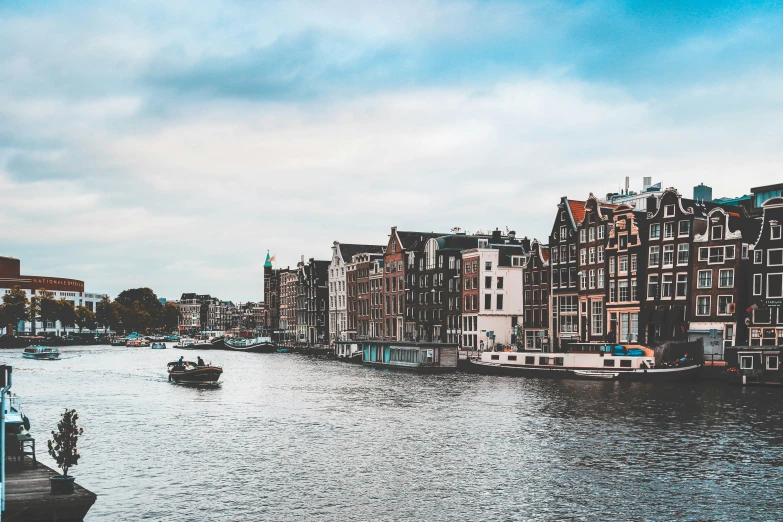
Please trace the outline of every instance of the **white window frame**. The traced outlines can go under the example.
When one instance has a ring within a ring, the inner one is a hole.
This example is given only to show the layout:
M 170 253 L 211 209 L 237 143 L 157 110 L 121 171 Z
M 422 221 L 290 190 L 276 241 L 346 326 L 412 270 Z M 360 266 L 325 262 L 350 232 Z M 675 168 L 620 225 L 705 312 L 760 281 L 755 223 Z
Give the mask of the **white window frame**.
M 766 369 L 769 370 L 778 370 L 780 367 L 780 362 L 779 355 L 768 355 L 767 358 L 767 362 Z M 774 366 L 770 365 L 770 363 L 774 358 L 776 365 Z
M 690 235 L 690 224 L 689 220 L 680 220 L 678 223 L 678 237 L 689 237 Z M 688 224 L 688 232 L 684 234 L 682 232 L 682 223 L 684 223 Z
M 712 269 L 709 269 L 705 270 L 699 270 L 697 273 L 697 288 L 702 289 L 708 289 L 712 288 L 712 275 L 713 270 Z M 704 273 L 708 273 L 710 274 L 709 281 L 709 286 L 703 286 L 701 280 L 702 282 L 701 274 Z
M 686 299 L 688 292 L 688 273 L 677 273 L 675 280 L 675 289 L 674 293 L 675 299 Z M 685 295 L 679 295 L 678 290 L 679 285 L 681 281 L 680 280 L 681 276 L 685 278 L 684 284 L 685 282 Z
M 674 217 L 676 212 L 675 205 L 671 204 L 673 205 L 665 205 L 664 208 L 664 217 L 666 218 L 670 217 Z
M 585 243 L 587 242 L 586 237 L 586 231 L 587 230 L 584 229 L 580 230 L 580 234 L 579 239 L 580 243 Z
M 602 246 L 598 246 L 597 249 L 597 263 L 603 263 L 604 261 L 604 247 Z
M 752 291 L 754 296 L 758 295 L 762 295 L 763 291 L 763 274 L 753 274 L 753 287 Z
M 650 226 L 649 235 L 649 239 L 652 240 L 656 240 L 660 239 L 661 235 L 660 223 L 651 223 Z M 658 227 L 658 232 L 657 236 L 653 236 L 653 227 L 657 227 L 656 226 Z
M 761 250 L 754 250 L 754 264 L 762 264 L 763 262 L 763 249 Z
M 735 276 L 733 267 L 729 269 L 719 269 L 718 280 L 718 288 L 734 288 Z M 724 272 L 731 272 L 732 274 L 732 284 L 729 286 L 725 286 L 721 285 L 721 273 L 723 273 Z
M 747 356 L 743 355 L 741 356 L 740 357 L 740 369 L 745 370 L 752 370 L 753 368 L 753 357 L 751 356 Z
M 709 316 L 711 312 L 711 296 L 696 296 L 696 305 L 695 316 Z M 702 313 L 699 303 L 705 299 L 707 303 L 707 313 Z
M 689 245 L 686 243 L 682 244 L 679 244 L 676 252 L 677 258 L 676 264 L 679 266 L 684 266 L 688 264 L 689 260 Z M 680 262 L 680 255 L 682 252 L 686 252 L 686 258 L 687 258 L 684 262 Z
M 781 290 L 781 295 L 777 295 L 773 296 L 770 295 L 770 282 L 769 280 L 770 276 L 780 276 L 783 281 L 783 273 L 779 272 L 780 273 L 769 273 L 765 275 L 767 275 L 766 284 L 766 298 L 771 299 L 776 299 L 783 298 L 783 284 Z
M 781 239 L 781 225 L 770 225 L 770 239 L 773 240 Z M 775 234 L 775 231 L 777 231 L 777 234 Z
M 648 274 L 647 291 L 647 300 L 654 300 L 657 296 L 660 291 L 660 279 L 659 274 Z M 650 296 L 650 290 L 652 287 L 651 279 L 656 278 L 656 287 L 658 287 L 658 292 L 656 292 L 656 295 Z
M 674 282 L 675 278 L 673 273 L 666 273 L 661 275 L 661 299 L 672 299 L 674 296 Z M 669 295 L 664 295 L 664 284 L 669 284 Z M 667 283 L 663 280 L 668 277 L 672 279 Z
M 734 296 L 732 295 L 718 295 L 717 300 L 717 302 L 716 315 L 721 316 L 730 316 L 731 314 L 729 310 L 730 307 L 728 305 L 725 313 L 720 313 L 720 308 L 721 298 L 725 298 L 727 297 L 730 299 L 729 304 L 735 303 L 734 302 Z
M 675 236 L 674 231 L 674 222 L 666 222 L 668 223 L 664 223 L 664 234 L 663 236 L 664 240 L 673 240 Z M 666 234 L 670 230 L 671 234 Z
M 605 238 L 604 226 L 603 225 L 599 225 L 597 228 L 597 238 L 600 240 Z
M 663 250 L 661 260 L 661 266 L 670 268 L 674 266 L 675 262 L 675 258 L 674 245 L 672 244 L 668 244 L 663 246 Z M 667 263 L 666 258 L 667 252 L 670 253 L 670 258 L 671 262 Z
M 662 261 L 661 256 L 661 251 L 660 246 L 650 246 L 648 250 L 649 251 L 648 260 L 648 267 L 652 268 L 653 267 L 659 267 Z M 657 263 L 653 264 L 652 259 L 653 248 L 657 253 L 658 259 Z
M 711 227 L 711 236 L 710 236 L 712 240 L 722 240 L 724 239 L 723 234 L 723 227 L 719 225 L 718 225 Z M 716 237 L 716 232 L 720 231 L 720 237 Z
M 783 248 L 776 248 L 774 249 L 767 249 L 767 266 L 783 266 Z M 781 252 L 781 263 L 776 264 L 772 264 L 770 258 L 770 253 L 773 252 Z

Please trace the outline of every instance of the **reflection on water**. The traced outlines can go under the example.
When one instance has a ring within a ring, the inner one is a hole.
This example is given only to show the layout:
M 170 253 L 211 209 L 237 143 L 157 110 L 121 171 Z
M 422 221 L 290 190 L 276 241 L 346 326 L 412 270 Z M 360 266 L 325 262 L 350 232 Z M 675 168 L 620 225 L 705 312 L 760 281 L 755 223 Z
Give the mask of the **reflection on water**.
M 780 520 L 779 493 L 783 488 L 783 424 L 779 407 L 783 390 L 702 385 L 559 381 L 455 375 L 427 376 L 387 371 L 287 354 L 200 353 L 204 359 L 224 368 L 221 387 L 195 388 L 168 383 L 165 365 L 181 352 L 140 348 L 64 347 L 62 361 L 28 361 L 12 350 L 2 354 L 15 367 L 13 391 L 21 396 L 44 462 L 54 465 L 43 449 L 62 409 L 76 407 L 85 430 L 79 465 L 72 470 L 78 482 L 100 495 L 87 520 L 571 520 Z M 185 352 L 186 360 L 200 354 Z

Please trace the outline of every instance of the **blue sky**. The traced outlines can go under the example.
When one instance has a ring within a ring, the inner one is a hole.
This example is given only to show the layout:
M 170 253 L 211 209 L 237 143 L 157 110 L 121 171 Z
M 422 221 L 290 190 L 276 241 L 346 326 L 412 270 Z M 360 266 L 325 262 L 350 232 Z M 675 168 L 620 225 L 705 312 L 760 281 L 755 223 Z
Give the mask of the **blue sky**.
M 453 2 L 412 0 L 395 2 L 131 2 L 0 2 L 0 253 L 21 258 L 24 272 L 85 279 L 89 290 L 115 294 L 127 287 L 144 285 L 171 299 L 189 290 L 236 300 L 260 299 L 262 258 L 269 248 L 284 267 L 304 257 L 329 258 L 331 241 L 384 243 L 390 227 L 427 230 L 510 228 L 531 237 L 546 235 L 559 196 L 579 199 L 616 190 L 628 175 L 635 189 L 647 175 L 688 195 L 699 181 L 713 185 L 717 197 L 747 193 L 750 187 L 780 181 L 783 128 L 783 6 L 771 2 Z

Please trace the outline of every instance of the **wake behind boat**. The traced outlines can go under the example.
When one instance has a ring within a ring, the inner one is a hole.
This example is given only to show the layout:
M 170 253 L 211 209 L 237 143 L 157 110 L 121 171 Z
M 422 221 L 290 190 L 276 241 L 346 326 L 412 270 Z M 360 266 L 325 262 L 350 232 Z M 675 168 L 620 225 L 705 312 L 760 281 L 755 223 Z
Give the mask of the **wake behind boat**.
M 524 352 L 483 352 L 479 360 L 467 360 L 465 367 L 467 372 L 491 375 L 598 380 L 660 381 L 686 380 L 698 377 L 703 366 L 701 362 L 686 356 L 671 362 L 657 366 L 653 350 L 637 345 L 624 346 L 608 344 L 584 343 L 571 346 L 567 352 L 547 353 L 538 351 Z
M 169 381 L 186 384 L 216 384 L 223 372 L 221 367 L 206 365 L 200 365 L 195 362 L 189 361 L 177 361 L 168 363 L 167 367 L 169 376 Z

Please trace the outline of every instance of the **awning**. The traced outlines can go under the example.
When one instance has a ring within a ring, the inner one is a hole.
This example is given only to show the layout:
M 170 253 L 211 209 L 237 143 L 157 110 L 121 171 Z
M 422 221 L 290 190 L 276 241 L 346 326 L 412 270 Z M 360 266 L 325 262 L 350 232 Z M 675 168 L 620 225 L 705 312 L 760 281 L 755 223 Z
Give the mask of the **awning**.
M 650 322 L 661 322 L 665 319 L 667 310 L 667 306 L 657 306 L 653 312 L 651 317 Z
M 667 322 L 677 322 L 684 321 L 684 306 L 674 306 L 669 309 L 667 316 Z
M 723 331 L 727 323 L 721 322 L 690 322 L 689 327 L 689 332 L 708 332 L 714 330 Z

